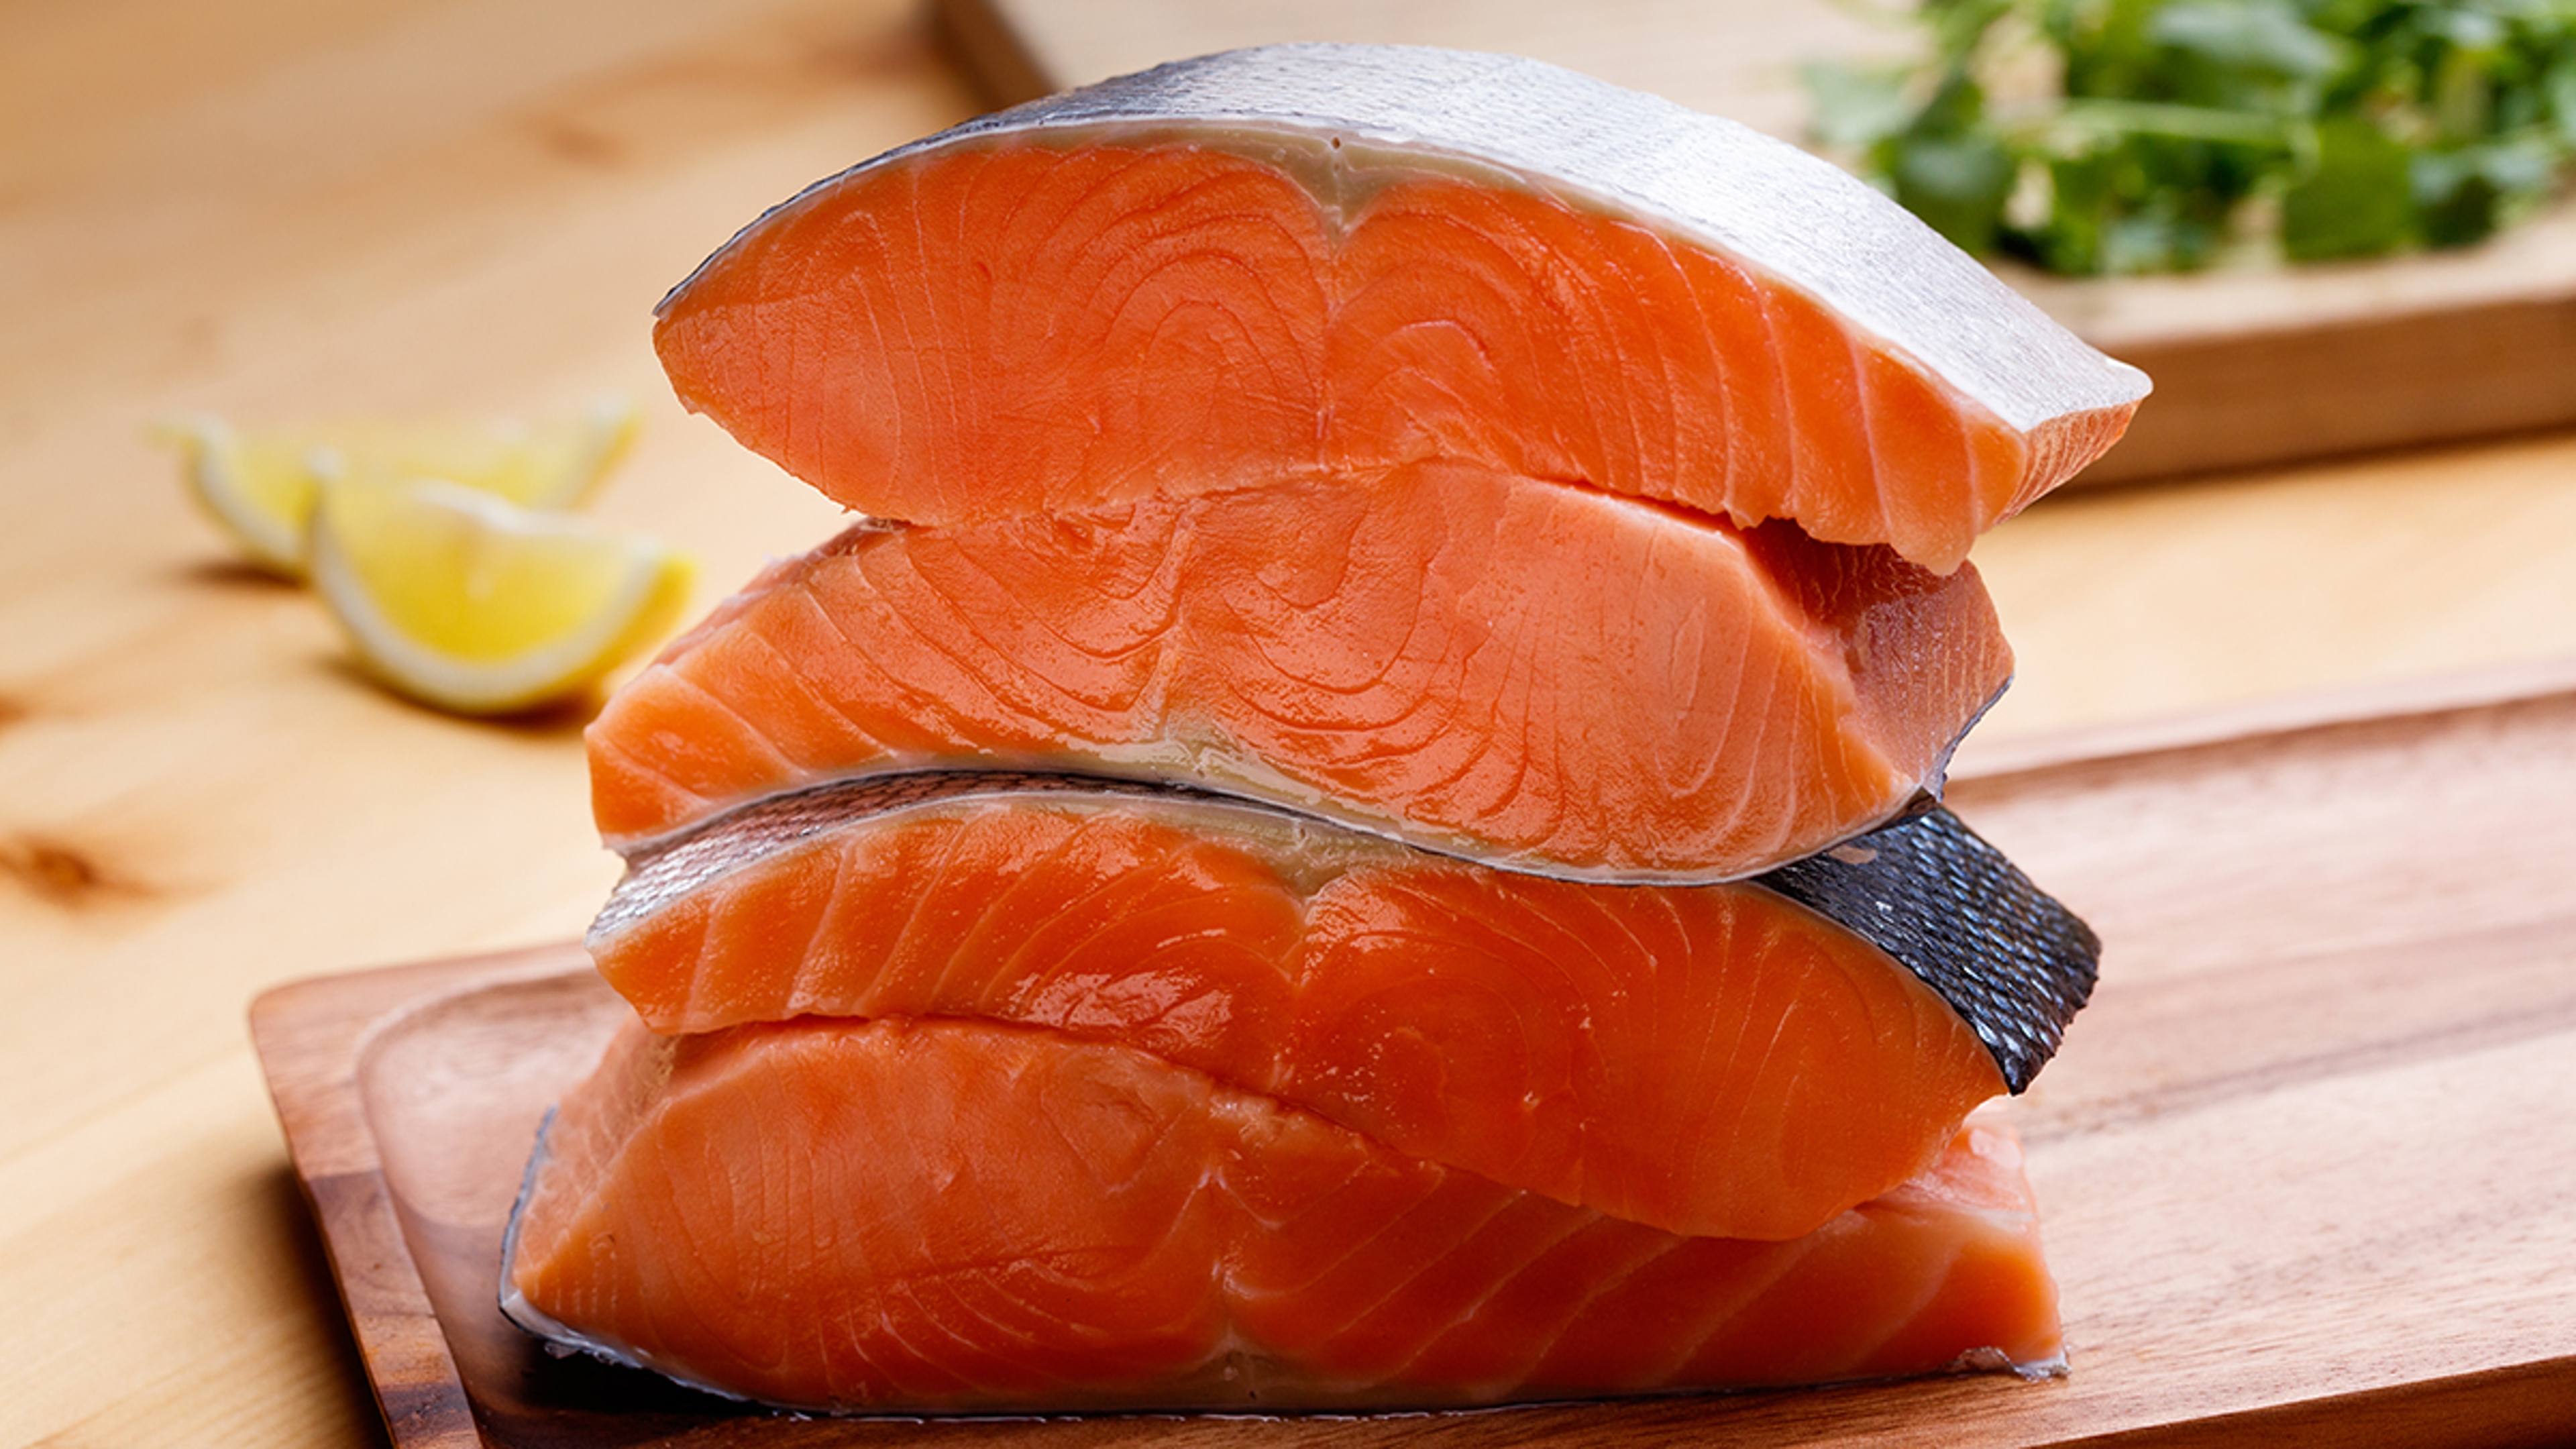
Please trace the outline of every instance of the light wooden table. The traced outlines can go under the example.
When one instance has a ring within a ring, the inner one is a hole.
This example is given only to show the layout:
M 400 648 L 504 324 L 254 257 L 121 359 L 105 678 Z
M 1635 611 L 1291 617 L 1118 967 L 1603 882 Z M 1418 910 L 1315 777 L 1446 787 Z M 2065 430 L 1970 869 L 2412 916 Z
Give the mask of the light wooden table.
M 899 0 L 383 0 L 362 6 L 310 0 L 108 0 L 0 9 L 0 653 L 0 966 L 14 998 L 0 1040 L 0 1445 L 344 1445 L 382 1438 L 249 1046 L 242 1012 L 256 991 L 294 977 L 574 937 L 616 873 L 588 831 L 578 724 L 467 725 L 397 703 L 355 677 L 312 599 L 237 571 L 141 430 L 156 414 L 209 407 L 252 421 L 359 413 L 551 412 L 612 388 L 649 400 L 646 436 L 598 511 L 685 542 L 704 562 L 704 600 L 831 529 L 836 511 L 670 403 L 646 340 L 650 304 L 737 225 L 814 177 L 980 109 L 981 100 Z M 2312 689 L 2576 653 L 2576 435 L 2176 485 L 2076 493 L 2002 529 L 1978 554 L 2023 654 L 2022 680 L 1978 743 Z

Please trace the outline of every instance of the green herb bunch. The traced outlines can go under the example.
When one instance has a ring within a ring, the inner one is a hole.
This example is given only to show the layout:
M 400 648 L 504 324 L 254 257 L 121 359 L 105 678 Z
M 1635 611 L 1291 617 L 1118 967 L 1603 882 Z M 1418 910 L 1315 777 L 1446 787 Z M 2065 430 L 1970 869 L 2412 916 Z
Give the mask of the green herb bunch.
M 1924 0 L 1912 19 L 1924 29 L 1926 59 L 1910 66 L 1807 66 L 1817 139 L 1955 242 L 1975 254 L 2007 253 L 2067 275 L 2199 269 L 2232 252 L 2272 249 L 2296 262 L 2472 243 L 2546 203 L 2576 152 L 2576 0 Z

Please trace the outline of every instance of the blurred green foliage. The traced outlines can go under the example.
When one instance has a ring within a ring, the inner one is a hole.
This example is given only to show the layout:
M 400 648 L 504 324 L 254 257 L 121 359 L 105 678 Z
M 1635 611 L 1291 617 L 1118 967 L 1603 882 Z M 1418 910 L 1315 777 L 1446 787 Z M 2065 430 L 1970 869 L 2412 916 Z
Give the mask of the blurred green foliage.
M 2019 256 L 2060 274 L 2121 274 L 2202 268 L 2234 248 L 2270 248 L 2296 262 L 2472 243 L 2545 203 L 2576 155 L 2576 0 L 1924 0 L 1909 20 L 1924 30 L 1924 61 L 1900 66 L 1809 65 L 1816 138 L 1969 252 Z

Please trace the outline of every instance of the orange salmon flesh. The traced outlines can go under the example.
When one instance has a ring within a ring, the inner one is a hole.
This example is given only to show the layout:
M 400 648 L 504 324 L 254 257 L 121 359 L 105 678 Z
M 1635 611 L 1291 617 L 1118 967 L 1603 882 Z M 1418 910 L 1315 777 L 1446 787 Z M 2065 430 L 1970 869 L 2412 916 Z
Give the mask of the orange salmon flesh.
M 1885 544 L 1938 571 L 1956 567 L 1976 537 L 2091 461 L 2124 430 L 2137 394 L 2078 404 L 2025 431 L 1811 295 L 1749 263 L 1534 189 L 1414 166 L 1336 179 L 1335 192 L 1230 140 L 1064 146 L 1039 136 L 929 148 L 819 186 L 746 231 L 663 304 L 654 339 L 682 401 L 832 497 L 871 515 L 925 523 L 1080 510 L 1141 497 L 1363 473 L 1434 457 L 1687 506 L 1747 524 L 1783 517 L 1824 541 Z
M 1868 941 L 1759 884 L 1617 888 L 1495 871 L 1238 806 L 1138 798 L 997 794 L 861 816 L 757 854 L 662 900 L 605 912 L 589 943 L 603 975 L 658 1033 L 694 1033 L 797 1016 L 982 1018 L 1131 1047 L 1320 1116 L 1403 1153 L 1566 1202 L 1689 1235 L 1793 1238 L 1928 1168 L 1972 1108 L 2005 1090 L 1995 1059 L 1953 1008 Z
M 639 1012 L 544 1129 L 507 1236 L 503 1309 L 548 1341 L 764 1404 L 850 1414 L 1397 1408 L 1822 1383 L 1968 1367 L 2061 1370 L 2064 1348 L 2017 1140 L 1970 1113 L 2031 1081 L 2094 986 L 2100 941 L 1937 802 L 1952 749 L 2008 682 L 2013 664 L 1970 546 L 2113 445 L 2149 389 L 1882 195 L 1792 145 L 1532 61 L 1408 47 L 1291 45 L 1200 57 L 976 119 L 830 177 L 753 221 L 662 300 L 653 343 L 681 403 L 863 517 L 825 545 L 773 563 L 618 691 L 586 732 L 596 824 L 630 868 L 590 933 L 598 968 Z
M 1557 1203 L 1386 1149 L 1355 1133 L 1138 1052 L 993 1023 L 883 1021 L 765 1025 L 670 1040 L 632 1026 L 552 1119 L 509 1245 L 507 1311 L 557 1338 L 691 1382 L 781 1405 L 831 1411 L 1425 1407 L 1534 1398 L 1821 1382 L 1933 1371 L 1968 1360 L 2046 1370 L 2063 1350 L 2019 1153 L 2008 1133 L 1968 1127 L 1924 1176 L 1787 1244 L 1677 1236 Z
M 952 765 L 1069 769 L 1210 784 L 1502 866 L 1604 880 L 1721 879 L 1753 874 L 1881 823 L 1938 781 L 1953 743 L 2009 680 L 2012 657 L 1972 568 L 1936 576 L 1883 549 L 1819 545 L 1781 524 L 1745 532 L 1632 500 L 1578 492 L 1456 463 L 1410 465 L 1375 479 L 1285 484 L 1072 514 L 935 528 L 862 529 L 767 572 L 618 692 L 588 731 L 595 810 L 604 833 L 626 849 L 769 794 L 855 774 Z

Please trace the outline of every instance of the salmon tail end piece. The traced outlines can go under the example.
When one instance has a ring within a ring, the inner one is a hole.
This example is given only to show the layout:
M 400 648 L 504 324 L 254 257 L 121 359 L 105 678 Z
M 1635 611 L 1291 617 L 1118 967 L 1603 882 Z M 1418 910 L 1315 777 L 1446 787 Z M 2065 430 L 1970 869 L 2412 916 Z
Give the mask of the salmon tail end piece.
M 1365 1137 L 1138 1052 L 984 1022 L 820 1020 L 659 1039 L 634 1023 L 553 1117 L 510 1230 L 502 1299 L 513 1320 L 559 1344 L 757 1403 L 839 1414 L 980 1414 L 1134 1409 L 1393 1410 L 1850 1381 L 1992 1366 L 2045 1374 L 2064 1360 L 2057 1305 L 2018 1148 L 2009 1132 L 1971 1123 L 1921 1177 L 1786 1243 L 1678 1236 L 1532 1196 L 1391 1151 Z

